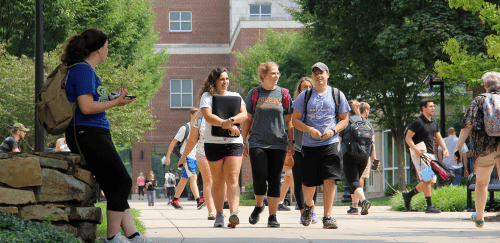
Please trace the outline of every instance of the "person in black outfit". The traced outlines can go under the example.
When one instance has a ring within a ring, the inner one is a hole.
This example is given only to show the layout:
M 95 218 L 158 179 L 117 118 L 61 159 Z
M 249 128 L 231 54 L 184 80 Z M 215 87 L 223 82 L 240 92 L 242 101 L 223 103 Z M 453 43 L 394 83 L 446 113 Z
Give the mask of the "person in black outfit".
M 153 171 L 150 171 L 149 177 L 146 179 L 145 184 L 147 192 L 148 204 L 148 206 L 154 206 L 155 192 L 157 185 L 157 181 L 155 180 L 154 173 Z

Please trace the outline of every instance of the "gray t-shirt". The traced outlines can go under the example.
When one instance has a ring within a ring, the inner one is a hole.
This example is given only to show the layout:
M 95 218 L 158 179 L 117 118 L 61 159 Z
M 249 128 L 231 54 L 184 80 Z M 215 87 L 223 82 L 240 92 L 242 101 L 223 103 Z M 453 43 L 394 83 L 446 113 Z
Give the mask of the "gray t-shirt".
M 0 146 L 0 152 L 12 152 L 13 149 L 18 148 L 18 144 L 14 137 L 12 136 L 7 137 L 4 141 Z
M 259 148 L 274 149 L 287 150 L 288 146 L 288 138 L 284 116 L 292 113 L 292 100 L 289 94 L 289 102 L 288 107 L 284 108 L 282 102 L 283 94 L 282 88 L 278 86 L 272 91 L 264 89 L 260 86 L 258 89 L 258 98 L 257 98 L 255 110 L 253 108 L 252 97 L 253 89 L 249 91 L 245 100 L 247 112 L 253 116 L 253 121 L 251 129 L 251 134 L 249 140 L 250 148 Z

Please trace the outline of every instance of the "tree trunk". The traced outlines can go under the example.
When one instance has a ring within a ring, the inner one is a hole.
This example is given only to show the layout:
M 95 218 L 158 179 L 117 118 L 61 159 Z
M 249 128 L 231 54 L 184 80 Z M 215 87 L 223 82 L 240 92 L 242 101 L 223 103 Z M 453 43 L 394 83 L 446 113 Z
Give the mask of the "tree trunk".
M 405 176 L 406 172 L 405 167 L 405 157 L 404 155 L 405 151 L 404 132 L 403 133 L 398 131 L 395 135 L 395 139 L 394 140 L 397 154 L 398 168 L 397 177 L 398 175 L 398 190 L 403 192 L 406 188 L 406 183 Z M 404 131 L 405 130 L 403 129 L 399 129 L 400 131 Z

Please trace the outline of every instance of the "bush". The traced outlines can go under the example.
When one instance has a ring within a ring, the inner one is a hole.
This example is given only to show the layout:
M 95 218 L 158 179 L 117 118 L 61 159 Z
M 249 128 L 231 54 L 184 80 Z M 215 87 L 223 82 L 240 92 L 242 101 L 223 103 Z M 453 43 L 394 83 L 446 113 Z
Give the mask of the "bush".
M 59 231 L 48 222 L 40 223 L 33 222 L 26 220 L 20 219 L 10 214 L 0 210 L 0 238 L 2 242 L 38 242 L 43 243 L 45 242 L 50 243 L 55 242 L 74 243 L 80 242 L 71 234 Z
M 432 191 L 432 199 L 434 206 L 442 211 L 466 211 L 467 189 L 465 186 L 444 186 L 439 188 Z M 423 193 L 420 193 L 413 197 L 411 203 L 411 207 L 412 211 L 425 211 L 427 205 Z M 406 211 L 404 204 L 404 200 L 400 194 L 397 194 L 392 197 L 390 201 L 391 210 L 396 211 Z
M 101 238 L 106 237 L 107 233 L 107 216 L 106 212 L 107 208 L 107 204 L 102 202 L 100 203 L 95 204 L 96 207 L 100 207 L 102 212 L 103 218 L 103 220 L 101 224 L 97 225 L 97 237 Z M 139 211 L 135 209 L 131 208 L 132 215 L 134 219 L 134 222 L 138 231 L 142 234 L 145 234 L 146 229 L 141 220 L 137 219 L 138 216 L 139 218 Z M 121 231 L 122 235 L 125 235 L 122 229 Z

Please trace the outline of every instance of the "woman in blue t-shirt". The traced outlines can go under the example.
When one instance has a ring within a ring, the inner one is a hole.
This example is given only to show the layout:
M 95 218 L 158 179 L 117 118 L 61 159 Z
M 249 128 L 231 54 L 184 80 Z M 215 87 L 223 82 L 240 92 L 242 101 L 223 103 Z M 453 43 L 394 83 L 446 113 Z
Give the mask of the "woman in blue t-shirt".
M 66 93 L 70 102 L 77 101 L 78 105 L 75 116 L 66 132 L 68 146 L 73 153 L 82 153 L 87 164 L 86 168 L 94 174 L 107 199 L 107 236 L 103 242 L 127 242 L 120 232 L 120 225 L 130 240 L 136 237 L 144 238 L 137 232 L 127 200 L 132 186 L 132 181 L 119 156 L 111 139 L 109 122 L 106 118 L 106 110 L 113 107 L 127 105 L 136 99 L 126 99 L 127 91 L 125 87 L 118 90 L 122 95 L 115 99 L 110 101 L 108 95 L 94 69 L 98 65 L 106 60 L 108 52 L 108 38 L 100 29 L 88 29 L 79 34 L 72 36 L 67 42 L 63 53 L 60 58 L 63 64 L 71 67 L 67 76 Z

